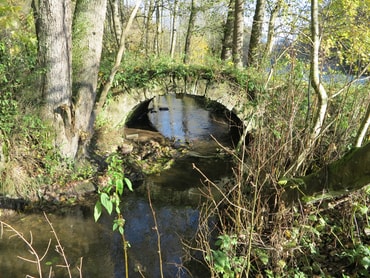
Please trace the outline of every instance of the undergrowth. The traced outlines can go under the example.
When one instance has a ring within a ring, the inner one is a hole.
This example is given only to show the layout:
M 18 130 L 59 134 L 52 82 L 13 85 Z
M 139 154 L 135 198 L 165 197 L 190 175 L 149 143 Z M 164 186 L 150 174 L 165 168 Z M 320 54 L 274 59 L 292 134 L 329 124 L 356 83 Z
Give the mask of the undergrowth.
M 233 181 L 225 188 L 221 188 L 215 183 L 208 181 L 209 190 L 204 192 L 210 202 L 203 203 L 199 229 L 194 250 L 201 250 L 205 263 L 210 270 L 212 277 L 368 277 L 370 269 L 370 220 L 368 208 L 370 203 L 370 191 L 368 187 L 343 196 L 307 204 L 287 199 L 283 189 L 278 182 L 280 178 L 306 175 L 339 158 L 351 147 L 358 124 L 358 117 L 364 113 L 368 99 L 362 86 L 352 87 L 330 103 L 330 111 L 326 125 L 314 149 L 301 167 L 293 171 L 295 160 L 304 149 L 309 136 L 313 112 L 309 106 L 307 99 L 307 84 L 298 81 L 298 76 L 292 74 L 273 78 L 265 91 L 258 96 L 258 109 L 256 116 L 257 127 L 250 137 L 241 154 L 233 154 L 236 162 Z M 223 194 L 221 202 L 212 193 L 215 189 Z M 310 94 L 310 106 L 314 107 L 315 97 Z M 283 81 L 284 76 L 288 81 Z

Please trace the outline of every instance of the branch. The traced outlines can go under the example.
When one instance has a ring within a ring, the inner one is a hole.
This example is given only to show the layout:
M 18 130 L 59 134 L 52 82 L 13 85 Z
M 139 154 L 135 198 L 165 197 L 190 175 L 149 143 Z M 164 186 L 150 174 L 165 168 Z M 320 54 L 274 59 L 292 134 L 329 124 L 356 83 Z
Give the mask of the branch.
M 136 5 L 133 10 L 131 14 L 125 29 L 122 33 L 121 35 L 120 42 L 120 47 L 117 53 L 117 54 L 114 66 L 112 67 L 110 75 L 106 84 L 105 84 L 103 89 L 99 100 L 96 106 L 96 109 L 95 114 L 98 115 L 101 111 L 101 110 L 105 103 L 108 93 L 112 86 L 114 79 L 115 76 L 118 70 L 122 60 L 123 55 L 126 49 L 125 48 L 125 39 L 127 34 L 131 27 L 133 21 L 136 15 L 138 10 L 141 3 L 141 0 L 137 0 Z

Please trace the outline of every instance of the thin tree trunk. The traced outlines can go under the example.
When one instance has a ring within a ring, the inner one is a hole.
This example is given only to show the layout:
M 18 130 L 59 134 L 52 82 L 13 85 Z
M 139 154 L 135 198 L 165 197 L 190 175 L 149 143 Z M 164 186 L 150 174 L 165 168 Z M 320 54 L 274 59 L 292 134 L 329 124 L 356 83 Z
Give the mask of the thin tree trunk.
M 323 85 L 320 81 L 319 62 L 320 39 L 319 30 L 318 4 L 318 0 L 311 0 L 311 40 L 312 46 L 311 51 L 310 72 L 311 84 L 317 96 L 318 100 L 318 109 L 315 116 L 314 125 L 313 129 L 307 142 L 305 148 L 298 157 L 296 163 L 285 173 L 287 173 L 294 168 L 296 173 L 305 160 L 315 144 L 321 133 L 325 118 L 328 104 L 328 98 L 327 94 Z
M 267 40 L 265 50 L 265 57 L 267 57 L 271 54 L 273 46 L 273 43 L 275 35 L 275 25 L 276 19 L 278 15 L 282 5 L 284 2 L 284 0 L 277 0 L 277 1 L 272 11 L 271 12 L 268 27 Z
M 149 48 L 149 46 L 150 28 L 151 30 L 150 26 L 152 21 L 154 9 L 154 0 L 149 0 L 148 3 L 148 9 L 145 22 L 145 35 L 144 46 L 146 57 L 149 53 L 150 46 Z
M 163 4 L 161 0 L 157 0 L 156 3 L 156 32 L 154 45 L 155 47 L 155 52 L 157 56 L 159 56 L 161 51 L 161 43 L 160 45 L 162 30 L 162 12 Z
M 262 27 L 264 19 L 266 0 L 257 0 L 256 3 L 256 7 L 253 20 L 252 29 L 250 37 L 249 49 L 248 52 L 248 64 L 251 65 L 257 66 L 258 64 L 258 52 L 260 44 L 260 41 L 262 37 Z
M 221 58 L 221 60 L 225 61 L 232 58 L 233 35 L 234 14 L 235 12 L 235 0 L 230 0 L 228 8 L 228 12 L 226 21 L 224 27 L 224 31 L 222 43 Z
M 365 116 L 362 121 L 356 137 L 356 141 L 355 146 L 357 147 L 361 147 L 370 125 L 370 104 L 368 104 L 367 110 Z
M 311 38 L 312 42 L 311 61 L 311 67 L 310 71 L 311 79 L 311 84 L 314 90 L 318 97 L 318 101 L 319 109 L 316 115 L 315 120 L 313 131 L 311 135 L 311 139 L 310 146 L 314 143 L 319 136 L 322 129 L 326 114 L 328 102 L 328 97 L 325 89 L 323 85 L 320 80 L 319 61 L 320 40 L 321 40 L 319 32 L 318 0 L 311 0 Z
M 184 56 L 183 61 L 185 64 L 189 62 L 190 54 L 190 47 L 192 38 L 192 34 L 195 26 L 195 22 L 197 11 L 196 4 L 196 0 L 192 0 L 191 3 L 191 7 L 189 19 L 188 27 L 186 35 L 184 52 Z
M 232 53 L 233 61 L 235 66 L 240 68 L 243 67 L 242 52 L 243 45 L 244 25 L 244 14 L 243 16 L 244 10 L 244 0 L 235 0 L 234 22 L 233 37 L 233 42 Z
M 178 4 L 178 0 L 174 0 L 173 12 L 172 23 L 171 38 L 170 57 L 173 58 L 174 58 L 175 49 L 177 37 L 177 16 Z
M 126 36 L 131 27 L 133 21 L 136 15 L 141 3 L 141 0 L 137 0 L 134 8 L 127 23 L 125 30 L 121 33 L 120 47 L 117 53 L 114 66 L 112 67 L 111 72 L 109 78 L 102 91 L 99 101 L 96 105 L 96 112 L 95 110 L 96 115 L 99 115 L 104 105 L 109 91 L 111 87 L 114 80 L 115 75 L 117 72 L 120 66 L 124 52 L 125 52 L 125 42 Z
M 122 32 L 122 26 L 120 12 L 121 2 L 118 0 L 109 0 L 109 2 L 111 13 L 111 17 L 112 25 L 114 33 L 114 36 L 117 44 L 117 48 L 119 47 L 121 34 Z

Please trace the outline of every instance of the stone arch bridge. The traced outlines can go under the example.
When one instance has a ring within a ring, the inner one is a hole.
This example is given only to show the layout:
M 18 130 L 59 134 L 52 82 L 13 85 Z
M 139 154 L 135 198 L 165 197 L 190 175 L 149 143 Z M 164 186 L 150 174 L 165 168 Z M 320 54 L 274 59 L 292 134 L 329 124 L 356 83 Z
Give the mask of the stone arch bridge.
M 250 100 L 246 91 L 235 85 L 229 82 L 221 82 L 198 79 L 192 81 L 167 78 L 155 83 L 151 88 L 129 88 L 121 92 L 114 95 L 106 104 L 104 109 L 99 117 L 103 121 L 109 123 L 110 127 L 116 128 L 124 125 L 130 116 L 132 112 L 136 110 L 141 104 L 150 102 L 154 97 L 164 95 L 171 93 L 178 93 L 203 97 L 211 101 L 217 102 L 236 115 L 244 125 L 245 132 L 249 132 L 253 127 L 253 114 L 255 110 Z

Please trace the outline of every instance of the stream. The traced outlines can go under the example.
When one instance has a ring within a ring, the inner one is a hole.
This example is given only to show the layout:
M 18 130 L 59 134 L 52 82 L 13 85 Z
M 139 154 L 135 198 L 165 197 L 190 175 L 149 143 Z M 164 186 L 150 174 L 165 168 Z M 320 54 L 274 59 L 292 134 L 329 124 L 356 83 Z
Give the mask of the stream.
M 122 204 L 122 212 L 126 220 L 125 235 L 131 246 L 129 250 L 129 277 L 160 277 L 160 264 L 155 226 L 146 188 L 150 188 L 150 194 L 158 225 L 160 236 L 164 277 L 209 277 L 207 269 L 197 262 L 183 264 L 188 255 L 184 250 L 182 242 L 193 238 L 197 230 L 199 214 L 198 206 L 199 198 L 188 193 L 194 189 L 204 187 L 204 177 L 194 169 L 193 164 L 212 181 L 232 175 L 232 163 L 230 157 L 219 156 L 221 147 L 211 138 L 211 134 L 224 146 L 232 148 L 233 144 L 229 120 L 223 113 L 211 111 L 203 98 L 189 96 L 167 95 L 154 98 L 149 105 L 148 117 L 152 127 L 177 144 L 189 146 L 192 155 L 183 156 L 176 160 L 171 168 L 156 175 L 148 176 L 135 192 L 125 194 Z M 73 277 L 79 277 L 79 267 L 82 259 L 82 277 L 124 277 L 125 269 L 121 237 L 117 232 L 112 232 L 113 217 L 104 214 L 97 224 L 93 221 L 93 206 L 74 206 L 65 208 L 56 214 L 47 214 L 62 245 L 71 268 Z M 41 264 L 45 277 L 49 277 L 50 265 L 56 277 L 68 277 L 66 270 L 58 266 L 64 262 L 55 250 L 56 241 L 44 215 L 20 213 L 2 220 L 11 225 L 19 231 L 28 239 L 32 238 L 34 247 L 41 257 L 47 248 L 49 239 L 53 239 L 49 251 Z M 38 277 L 36 265 L 16 256 L 21 256 L 28 259 L 34 259 L 23 242 L 5 227 L 0 229 L 0 277 L 24 277 L 28 275 Z M 144 128 L 141 126 L 131 126 L 137 128 Z

